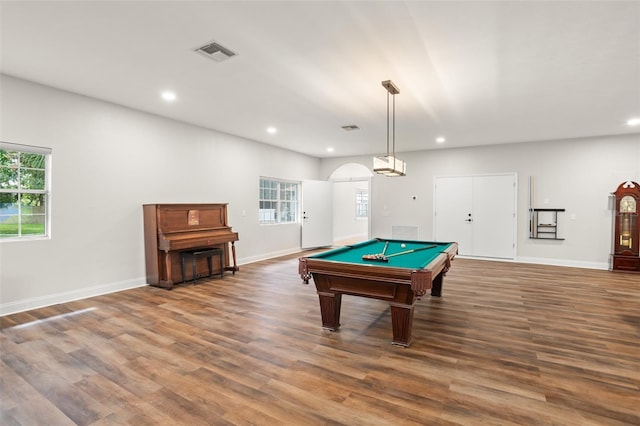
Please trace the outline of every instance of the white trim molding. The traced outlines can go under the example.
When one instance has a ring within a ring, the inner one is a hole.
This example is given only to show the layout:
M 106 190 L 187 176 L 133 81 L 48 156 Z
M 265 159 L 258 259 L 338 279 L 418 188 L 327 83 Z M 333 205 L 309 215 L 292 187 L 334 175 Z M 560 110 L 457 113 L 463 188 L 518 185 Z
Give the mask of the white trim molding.
M 3 316 L 62 303 L 83 299 L 130 289 L 147 286 L 145 277 L 124 281 L 94 286 L 72 291 L 57 293 L 41 297 L 32 298 L 8 303 L 0 304 L 0 316 Z

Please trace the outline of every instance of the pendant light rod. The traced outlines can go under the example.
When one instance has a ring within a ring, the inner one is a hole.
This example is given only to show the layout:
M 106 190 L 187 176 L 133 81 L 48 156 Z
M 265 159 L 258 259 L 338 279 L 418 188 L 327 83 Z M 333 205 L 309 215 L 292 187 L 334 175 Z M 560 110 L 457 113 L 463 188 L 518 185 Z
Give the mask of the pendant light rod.
M 393 119 L 392 141 L 393 152 L 393 156 L 395 159 L 395 96 L 393 96 L 393 111 L 392 115 Z
M 390 80 L 386 80 L 381 83 L 383 87 L 387 90 L 387 156 L 389 156 L 389 122 L 390 118 L 389 109 L 389 99 L 390 95 L 394 95 L 393 98 L 392 121 L 392 148 L 393 155 L 395 158 L 395 95 L 400 93 L 399 88 Z
M 390 114 L 389 116 L 390 109 L 389 105 L 390 101 L 390 94 L 391 93 L 387 92 L 387 117 L 386 126 L 387 130 L 386 137 L 386 155 L 389 156 L 389 149 L 390 135 L 389 130 L 390 132 L 389 125 L 389 120 Z
M 386 156 L 382 157 L 374 157 L 374 172 L 388 176 L 406 176 L 406 163 L 395 157 L 395 95 L 400 93 L 399 88 L 390 80 L 384 80 L 381 85 L 387 90 L 387 145 Z M 390 105 L 390 96 L 393 96 L 393 106 Z M 392 146 L 392 156 L 390 153 L 390 143 Z

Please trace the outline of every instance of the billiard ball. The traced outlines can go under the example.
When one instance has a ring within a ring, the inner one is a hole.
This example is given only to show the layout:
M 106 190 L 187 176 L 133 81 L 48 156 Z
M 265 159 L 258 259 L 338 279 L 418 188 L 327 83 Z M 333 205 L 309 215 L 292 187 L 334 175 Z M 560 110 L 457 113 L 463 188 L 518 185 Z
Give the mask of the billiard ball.
M 406 248 L 406 244 L 404 243 L 402 243 L 401 246 L 401 248 Z

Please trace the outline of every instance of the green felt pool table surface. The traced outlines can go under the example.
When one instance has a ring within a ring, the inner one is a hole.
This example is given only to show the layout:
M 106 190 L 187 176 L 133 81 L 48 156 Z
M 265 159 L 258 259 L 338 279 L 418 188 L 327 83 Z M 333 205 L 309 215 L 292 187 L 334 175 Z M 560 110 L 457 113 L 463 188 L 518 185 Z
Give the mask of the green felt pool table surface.
M 446 250 L 454 243 L 445 242 L 404 241 L 398 240 L 373 239 L 321 253 L 309 257 L 316 259 L 321 259 L 329 261 L 341 262 L 359 264 L 369 264 L 384 267 L 390 267 L 414 269 L 421 269 L 426 267 L 441 253 Z M 390 256 L 387 262 L 368 260 L 363 260 L 361 256 L 382 253 L 388 243 L 385 253 L 386 256 Z M 394 254 L 404 252 L 411 250 L 419 250 L 415 252 L 393 256 Z M 406 247 L 400 247 L 403 243 Z

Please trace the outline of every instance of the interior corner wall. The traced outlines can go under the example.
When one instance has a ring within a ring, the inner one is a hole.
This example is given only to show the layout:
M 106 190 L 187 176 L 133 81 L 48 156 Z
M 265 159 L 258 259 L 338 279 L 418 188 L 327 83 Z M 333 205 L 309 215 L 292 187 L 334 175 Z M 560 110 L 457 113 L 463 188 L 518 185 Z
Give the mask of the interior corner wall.
M 499 173 L 518 173 L 516 261 L 604 269 L 608 269 L 612 243 L 612 212 L 608 203 L 609 196 L 621 182 L 628 180 L 640 181 L 640 133 L 622 135 L 510 144 L 454 149 L 442 149 L 398 154 L 399 158 L 408 160 L 406 177 L 392 177 L 374 176 L 371 185 L 371 237 L 390 238 L 392 225 L 418 226 L 420 239 L 433 239 L 433 188 L 434 176 L 463 176 Z M 561 225 L 564 241 L 529 240 L 528 189 L 530 176 L 535 177 L 535 208 L 566 208 Z M 320 175 L 327 176 L 342 163 L 359 163 L 371 168 L 372 156 L 322 159 Z
M 145 271 L 142 205 L 152 203 L 228 203 L 229 223 L 240 236 L 236 246 L 239 263 L 297 251 L 300 247 L 300 224 L 263 226 L 258 225 L 258 192 L 260 176 L 297 180 L 318 179 L 320 159 L 280 149 L 257 142 L 179 122 L 0 74 L 0 139 L 7 142 L 52 147 L 51 240 L 0 242 L 0 315 L 146 284 Z

